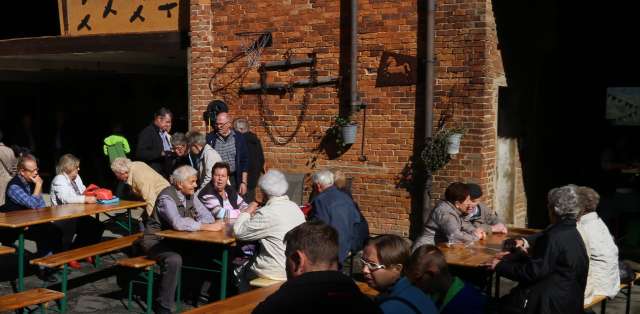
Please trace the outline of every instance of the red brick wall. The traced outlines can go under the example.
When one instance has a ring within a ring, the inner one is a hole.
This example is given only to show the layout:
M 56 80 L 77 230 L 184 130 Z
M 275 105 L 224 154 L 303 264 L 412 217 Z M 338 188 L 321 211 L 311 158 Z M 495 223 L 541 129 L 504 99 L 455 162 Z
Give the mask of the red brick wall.
M 298 120 L 305 91 L 301 89 L 286 97 L 270 96 L 264 97 L 268 113 L 262 115 L 256 95 L 237 95 L 238 86 L 259 82 L 257 72 L 253 69 L 242 82 L 233 83 L 227 91 L 212 95 L 208 85 L 211 76 L 238 51 L 241 43 L 235 32 L 269 30 L 273 32 L 273 46 L 264 51 L 261 61 L 281 60 L 287 50 L 298 55 L 317 51 L 319 76 L 339 76 L 340 5 L 337 0 L 239 1 L 214 1 L 192 0 L 191 5 L 191 78 L 190 82 L 192 126 L 203 130 L 202 113 L 210 99 L 224 98 L 229 102 L 233 116 L 249 118 L 253 130 L 262 139 L 268 166 L 286 171 L 308 173 L 327 167 L 338 168 L 354 178 L 353 193 L 369 222 L 373 233 L 394 233 L 408 235 L 411 196 L 406 190 L 396 187 L 400 173 L 412 155 L 415 107 L 415 86 L 389 87 L 375 87 L 376 73 L 382 52 L 389 51 L 416 56 L 417 7 L 415 1 L 392 1 L 360 0 L 359 5 L 359 47 L 358 88 L 368 106 L 365 140 L 366 162 L 359 161 L 362 126 L 352 148 L 336 160 L 328 160 L 326 155 L 316 150 L 324 132 L 331 126 L 333 118 L 338 112 L 338 90 L 334 87 L 316 87 L 308 90 L 308 103 L 303 122 Z M 463 137 L 461 151 L 444 169 L 436 173 L 434 191 L 438 196 L 450 181 L 471 179 L 481 183 L 489 196 L 493 191 L 493 179 L 495 164 L 497 81 L 503 77 L 493 19 L 489 1 L 448 1 L 438 1 L 436 34 L 437 80 L 434 118 L 438 120 L 440 111 L 453 108 L 454 114 L 451 124 L 468 128 L 467 134 Z M 310 77 L 305 68 L 284 72 L 270 72 L 268 82 L 283 82 Z M 287 145 L 277 145 L 269 137 L 261 123 L 264 115 L 274 131 L 286 136 L 299 129 Z M 225 68 L 216 78 L 217 85 L 227 82 L 246 66 L 245 58 Z M 362 122 L 362 111 L 354 115 L 355 121 Z

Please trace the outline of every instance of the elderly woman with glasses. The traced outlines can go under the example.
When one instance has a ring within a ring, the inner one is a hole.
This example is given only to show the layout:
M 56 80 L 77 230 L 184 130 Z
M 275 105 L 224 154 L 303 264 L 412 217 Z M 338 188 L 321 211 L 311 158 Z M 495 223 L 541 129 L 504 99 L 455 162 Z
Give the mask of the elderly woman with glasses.
M 57 174 L 52 181 L 50 192 L 51 201 L 53 205 L 72 204 L 89 204 L 96 203 L 96 197 L 83 195 L 85 187 L 79 174 L 80 168 L 80 160 L 71 154 L 65 154 L 60 159 L 56 168 Z M 100 242 L 105 227 L 95 218 L 88 216 L 78 218 L 53 222 L 63 231 L 63 250 L 90 245 Z M 80 264 L 76 261 L 71 261 L 68 266 L 77 269 L 81 268 Z M 88 257 L 87 262 L 92 263 L 92 258 Z
M 431 299 L 409 281 L 404 275 L 411 253 L 410 244 L 407 240 L 395 235 L 381 235 L 370 240 L 364 248 L 361 260 L 363 264 L 362 272 L 368 285 L 381 292 L 376 300 L 383 313 L 438 313 Z
M 197 157 L 197 164 L 196 168 L 198 169 L 198 187 L 201 189 L 207 185 L 212 179 L 212 172 L 215 164 L 222 161 L 222 159 L 219 153 L 211 147 L 211 145 L 207 144 L 205 135 L 202 132 L 189 132 L 187 136 L 190 153 Z
M 570 185 L 552 189 L 548 194 L 548 202 L 549 214 L 552 224 L 542 233 L 526 239 L 529 255 L 500 253 L 488 266 L 501 276 L 520 283 L 500 300 L 500 313 L 583 313 L 583 301 L 587 278 L 589 263 L 589 258 L 583 241 L 576 227 L 576 219 L 581 210 L 580 196 L 576 186 Z

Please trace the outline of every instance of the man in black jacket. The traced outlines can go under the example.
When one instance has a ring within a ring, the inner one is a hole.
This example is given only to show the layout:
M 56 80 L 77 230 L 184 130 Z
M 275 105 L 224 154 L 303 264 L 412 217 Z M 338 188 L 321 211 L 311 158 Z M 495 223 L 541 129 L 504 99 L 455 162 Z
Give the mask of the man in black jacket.
M 248 152 L 248 188 L 247 192 L 243 198 L 248 203 L 252 202 L 255 198 L 255 190 L 258 180 L 262 174 L 266 172 L 265 167 L 265 162 L 263 148 L 260 140 L 255 133 L 251 132 L 247 119 L 242 118 L 234 119 L 234 129 L 243 135 L 247 144 Z
M 137 160 L 145 162 L 153 169 L 167 179 L 170 173 L 170 161 L 168 157 L 172 150 L 169 133 L 171 128 L 172 118 L 172 112 L 168 109 L 163 107 L 154 113 L 154 118 L 152 123 L 141 131 L 139 135 L 136 150 L 136 156 Z
M 305 222 L 289 231 L 284 238 L 287 276 L 288 280 L 273 294 L 255 308 L 253 314 L 278 313 L 382 313 L 377 305 L 360 291 L 358 287 L 351 278 L 338 271 L 338 235 L 335 229 L 321 221 Z

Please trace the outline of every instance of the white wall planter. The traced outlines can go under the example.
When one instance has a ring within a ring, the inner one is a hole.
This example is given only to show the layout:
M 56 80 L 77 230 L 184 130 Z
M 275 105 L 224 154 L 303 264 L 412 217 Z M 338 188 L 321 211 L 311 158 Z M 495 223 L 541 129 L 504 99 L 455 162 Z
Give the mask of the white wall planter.
M 341 130 L 343 143 L 344 144 L 346 145 L 355 143 L 357 134 L 357 130 L 358 126 L 357 124 L 348 124 L 343 126 L 342 126 Z
M 448 144 L 447 148 L 447 152 L 452 155 L 458 154 L 459 152 L 461 138 L 463 134 L 461 133 L 453 133 L 448 136 L 447 140 Z

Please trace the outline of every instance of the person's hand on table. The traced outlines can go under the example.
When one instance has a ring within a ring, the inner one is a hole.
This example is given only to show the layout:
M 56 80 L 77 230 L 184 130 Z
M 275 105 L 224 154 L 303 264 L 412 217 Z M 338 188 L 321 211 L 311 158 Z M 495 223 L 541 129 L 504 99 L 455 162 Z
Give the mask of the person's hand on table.
M 98 201 L 97 200 L 95 196 L 85 196 L 85 201 L 83 201 L 87 204 L 94 204 Z
M 201 224 L 201 228 L 199 229 L 206 231 L 218 231 L 222 230 L 225 226 L 225 224 L 223 220 L 218 220 L 211 224 Z
M 474 235 L 480 240 L 485 239 L 486 237 L 486 233 L 480 228 L 476 228 L 473 232 Z
M 491 227 L 491 231 L 492 233 L 496 233 L 507 234 L 508 232 L 507 228 L 504 224 L 500 223 L 497 224 L 492 226 Z

